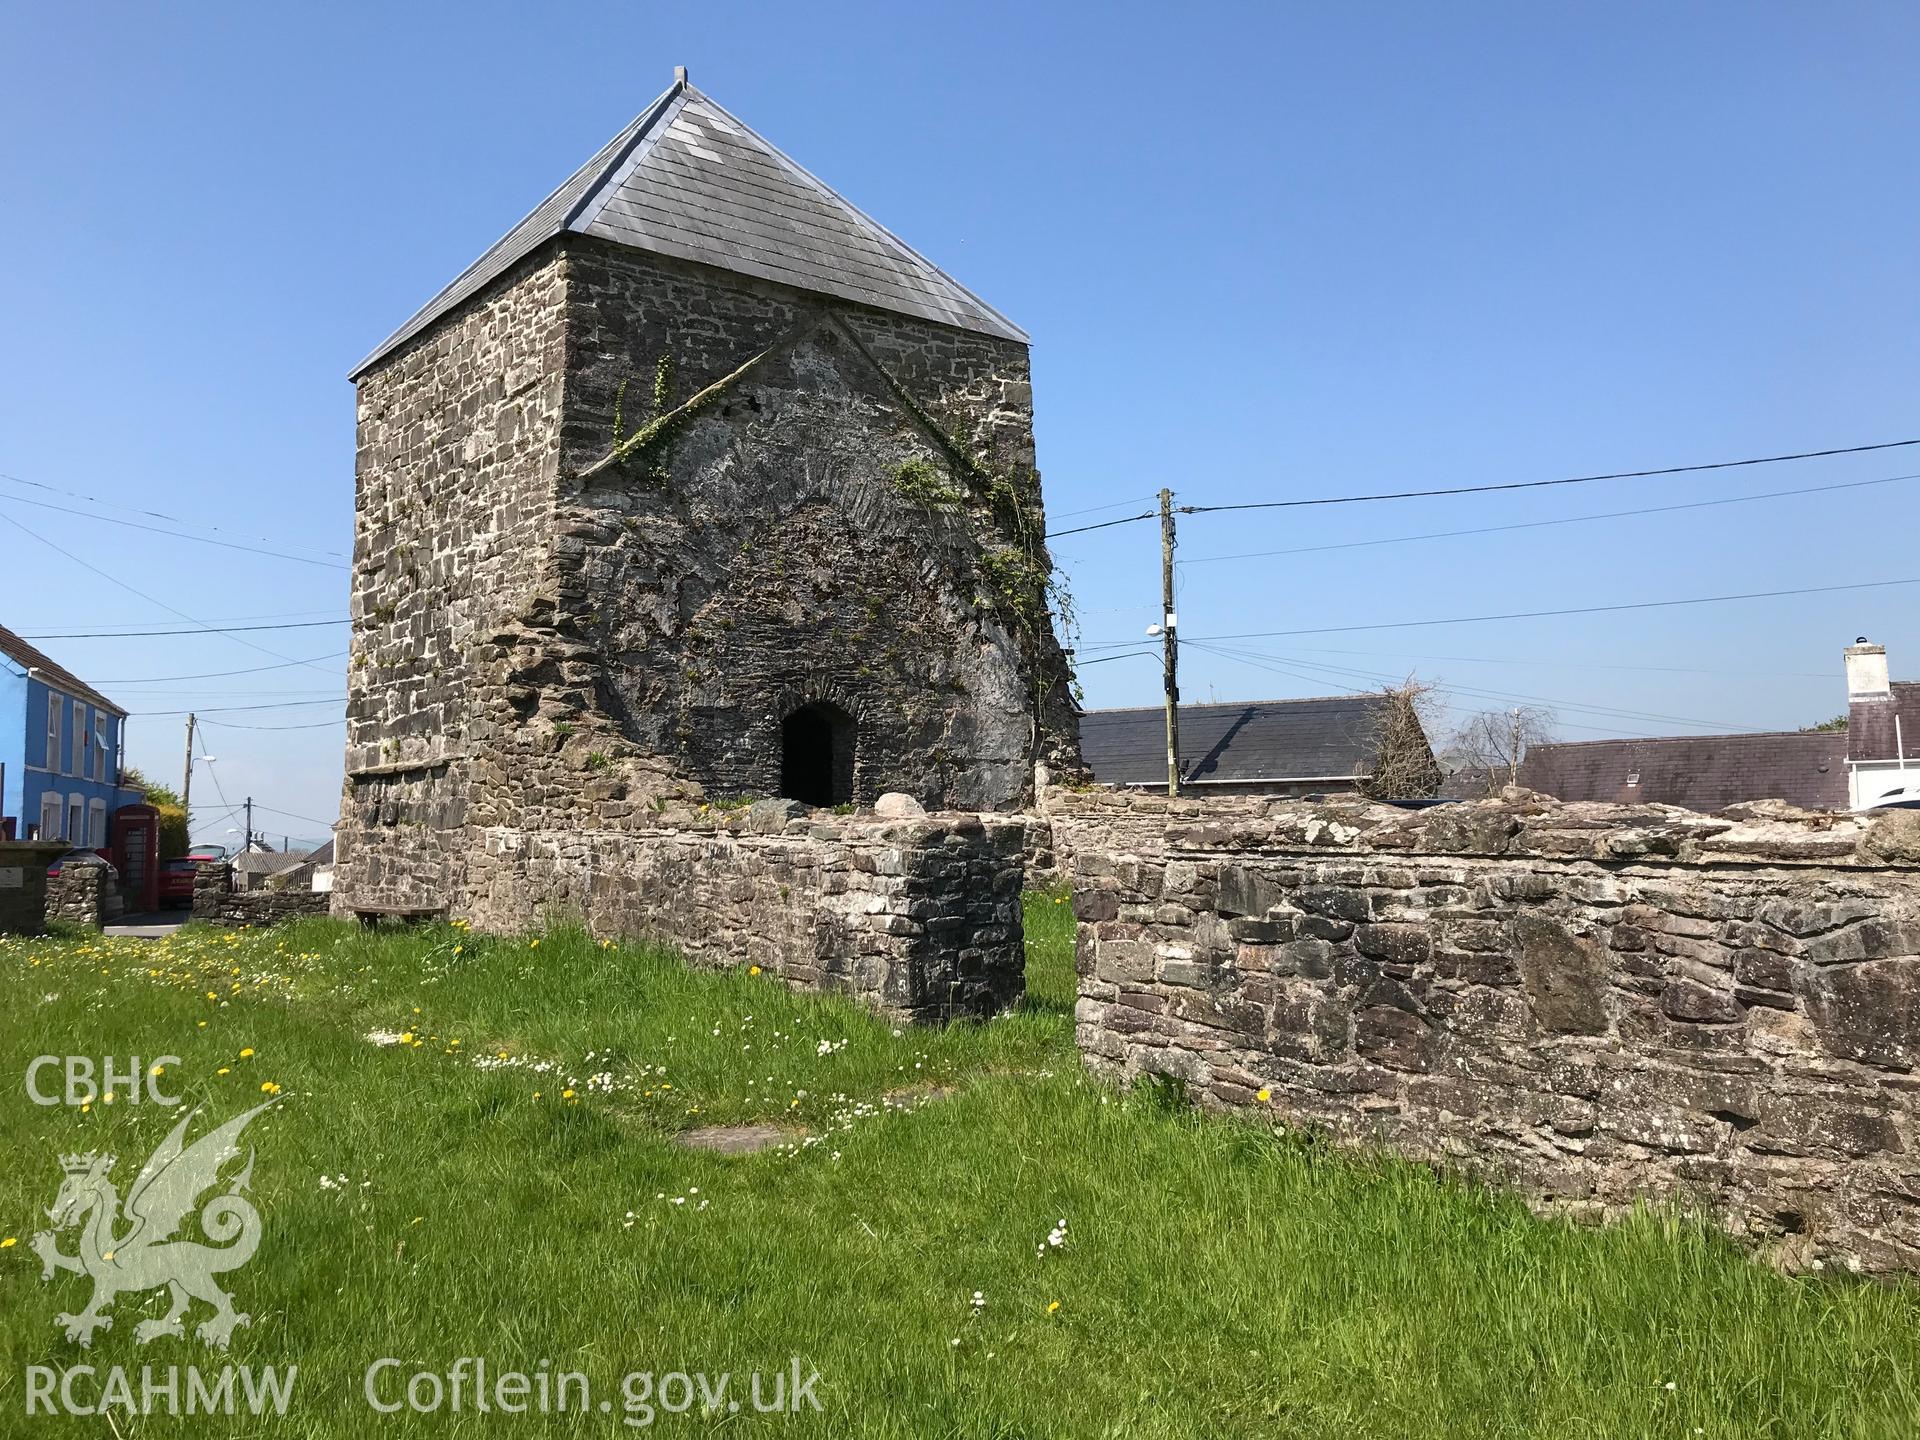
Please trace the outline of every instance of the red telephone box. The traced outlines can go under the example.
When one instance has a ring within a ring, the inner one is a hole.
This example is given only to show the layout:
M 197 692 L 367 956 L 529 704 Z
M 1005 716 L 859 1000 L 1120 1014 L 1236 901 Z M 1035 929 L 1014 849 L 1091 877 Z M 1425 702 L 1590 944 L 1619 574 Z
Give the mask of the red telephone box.
M 130 907 L 141 912 L 152 912 L 158 909 L 159 857 L 159 811 L 146 803 L 119 807 L 112 819 L 110 841 L 111 858 L 119 871 L 123 890 Z

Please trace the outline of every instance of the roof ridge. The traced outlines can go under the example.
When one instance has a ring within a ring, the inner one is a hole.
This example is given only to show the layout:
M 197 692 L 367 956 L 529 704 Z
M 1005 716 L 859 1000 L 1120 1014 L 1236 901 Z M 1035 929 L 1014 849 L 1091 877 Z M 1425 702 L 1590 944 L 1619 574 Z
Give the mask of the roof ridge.
M 1254 706 L 1287 706 L 1334 701 L 1373 701 L 1382 698 L 1377 692 L 1350 692 L 1316 696 L 1237 701 L 1179 702 L 1180 711 L 1215 709 L 1236 709 Z M 1083 711 L 1082 718 L 1099 715 L 1108 715 L 1163 712 L 1164 705 L 1147 705 L 1143 706 L 1109 707 Z
M 689 98 L 699 94 L 686 79 L 677 78 L 672 86 L 626 128 L 635 132 L 621 147 L 620 152 L 601 168 L 600 174 L 563 217 L 556 231 L 582 232 L 594 221 L 619 183 L 672 122 Z
M 8 628 L 0 625 L 0 652 L 28 671 L 39 671 L 43 679 L 56 689 L 104 708 L 125 719 L 129 713 L 66 667 Z
M 348 372 L 355 379 L 476 296 L 556 237 L 577 234 L 784 285 L 789 288 L 1026 344 L 1031 338 L 1010 319 L 685 78 L 681 70 L 672 84 Z M 724 127 L 740 139 L 730 167 L 727 145 L 682 144 L 684 130 L 712 138 Z M 710 193 L 743 181 L 748 199 L 742 212 L 714 201 Z M 642 167 L 664 140 L 663 163 L 642 173 Z M 702 119 L 676 125 L 688 106 L 698 103 Z M 753 196 L 755 177 L 780 178 L 762 194 Z M 754 226 L 753 203 L 776 223 Z M 658 209 L 661 195 L 681 209 Z M 800 224 L 814 214 L 828 224 Z
M 1768 738 L 1835 736 L 1844 743 L 1845 730 L 1794 729 L 1789 730 L 1717 732 L 1697 735 L 1625 736 L 1583 740 L 1556 740 L 1535 742 L 1528 746 L 1529 750 L 1551 747 L 1560 748 L 1672 743 L 1705 740 L 1738 740 Z
M 858 219 L 949 283 L 1002 323 L 1024 343 L 1031 339 L 1024 329 L 846 197 L 792 158 L 786 152 L 710 96 L 693 88 L 689 83 L 687 87 L 691 96 L 702 100 L 765 147 L 773 156 L 812 188 L 849 211 Z

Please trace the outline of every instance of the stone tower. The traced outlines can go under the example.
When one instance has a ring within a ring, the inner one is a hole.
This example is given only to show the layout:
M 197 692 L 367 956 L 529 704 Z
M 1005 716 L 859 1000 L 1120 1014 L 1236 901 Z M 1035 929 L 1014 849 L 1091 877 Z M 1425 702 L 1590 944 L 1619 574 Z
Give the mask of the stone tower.
M 515 852 L 523 837 L 644 828 L 697 804 L 782 795 L 816 805 L 861 804 L 898 789 L 934 808 L 1012 810 L 1031 794 L 1036 765 L 1078 765 L 1067 668 L 1052 627 L 1025 334 L 688 83 L 680 71 L 670 89 L 357 367 L 357 501 L 346 771 L 336 884 L 343 905 L 469 909 L 489 856 Z

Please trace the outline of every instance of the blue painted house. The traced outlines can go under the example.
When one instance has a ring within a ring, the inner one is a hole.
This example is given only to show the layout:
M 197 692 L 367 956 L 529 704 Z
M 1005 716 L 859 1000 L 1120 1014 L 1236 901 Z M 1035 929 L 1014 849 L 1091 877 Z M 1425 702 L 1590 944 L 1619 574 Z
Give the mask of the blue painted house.
M 62 838 L 79 847 L 102 848 L 108 844 L 110 818 L 121 805 L 141 801 L 142 794 L 120 788 L 120 755 L 126 712 L 25 640 L 0 626 L 0 815 L 13 818 L 19 838 Z

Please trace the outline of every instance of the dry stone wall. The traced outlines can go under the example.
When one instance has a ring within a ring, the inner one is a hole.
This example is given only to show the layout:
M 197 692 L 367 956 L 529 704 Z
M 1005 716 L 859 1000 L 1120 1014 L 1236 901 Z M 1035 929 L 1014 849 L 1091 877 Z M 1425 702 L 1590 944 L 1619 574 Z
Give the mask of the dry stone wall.
M 899 820 L 816 811 L 788 802 L 765 801 L 735 812 L 661 814 L 640 830 L 558 831 L 488 830 L 473 866 L 472 920 L 482 929 L 517 930 L 534 917 L 583 920 L 595 934 L 668 943 L 695 964 L 714 967 L 757 965 L 796 988 L 846 993 L 895 1018 L 926 1021 L 992 1015 L 1023 992 L 1024 959 L 1020 908 L 1024 823 L 1008 818 L 947 814 Z
M 197 867 L 191 913 L 192 920 L 222 928 L 266 927 L 303 916 L 329 914 L 331 895 L 306 888 L 282 888 L 236 891 L 232 866 L 224 862 L 206 862 Z
M 1920 1268 L 1920 817 L 1815 816 L 1764 803 L 1711 818 L 1665 807 L 1563 804 L 1514 790 L 1497 800 L 1412 811 L 1363 804 L 1246 800 L 1206 802 L 1055 789 L 1046 796 L 1057 848 L 1070 866 L 1079 934 L 1078 1044 L 1091 1067 L 1124 1080 L 1148 1073 L 1178 1076 L 1208 1105 L 1268 1107 L 1282 1121 L 1503 1177 L 1556 1204 L 1607 1215 L 1646 1197 L 1706 1205 L 1735 1232 L 1766 1241 L 1785 1263 L 1835 1261 L 1874 1271 Z
M 59 875 L 46 876 L 46 918 L 98 930 L 109 918 L 110 901 L 119 899 L 108 879 L 112 868 L 104 861 L 86 861 L 71 857 L 64 859 Z

